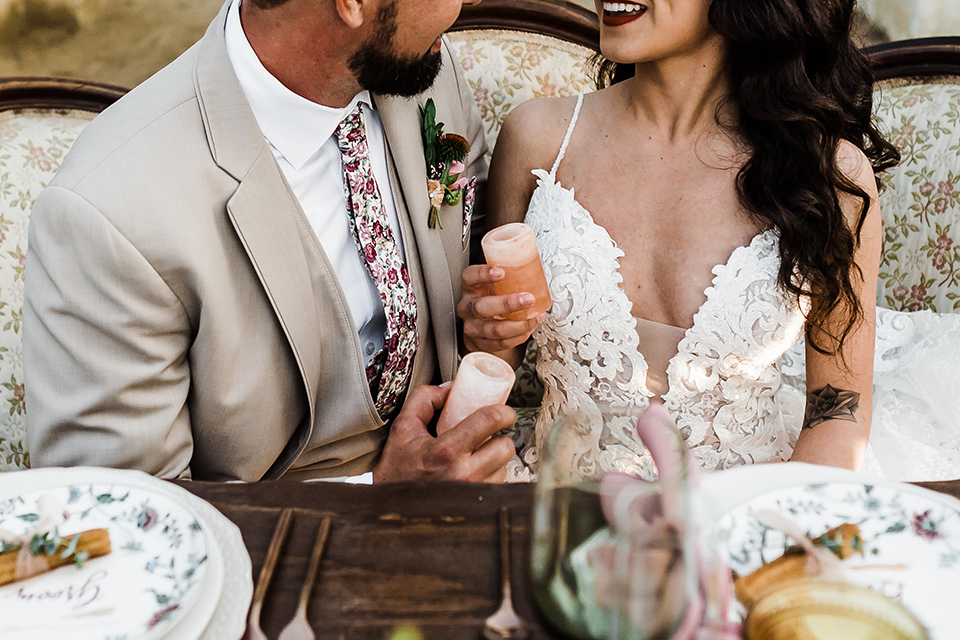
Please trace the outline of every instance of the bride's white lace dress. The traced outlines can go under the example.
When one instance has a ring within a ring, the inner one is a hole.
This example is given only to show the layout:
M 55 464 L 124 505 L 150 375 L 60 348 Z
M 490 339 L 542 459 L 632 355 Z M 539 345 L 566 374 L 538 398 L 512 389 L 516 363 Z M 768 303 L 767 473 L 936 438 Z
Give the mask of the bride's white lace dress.
M 705 291 L 706 298 L 666 368 L 667 389 L 662 397 L 700 467 L 707 472 L 739 465 L 788 459 L 799 434 L 804 410 L 802 303 L 778 286 L 778 232 L 767 229 L 733 252 L 726 263 L 713 268 L 713 282 Z M 580 111 L 580 100 L 552 171 L 535 171 L 539 180 L 525 219 L 535 232 L 553 299 L 553 306 L 534 336 L 540 351 L 536 370 L 546 388 L 534 435 L 508 469 L 510 480 L 531 480 L 544 439 L 557 418 L 586 407 L 646 407 L 654 393 L 647 387 L 647 365 L 619 270 L 620 251 L 607 233 L 577 201 L 574 190 L 563 187 L 555 178 Z M 878 311 L 877 375 L 871 445 L 863 471 L 904 480 L 960 477 L 960 316 Z M 653 462 L 629 423 L 591 435 L 575 458 L 582 470 L 616 470 L 652 477 Z

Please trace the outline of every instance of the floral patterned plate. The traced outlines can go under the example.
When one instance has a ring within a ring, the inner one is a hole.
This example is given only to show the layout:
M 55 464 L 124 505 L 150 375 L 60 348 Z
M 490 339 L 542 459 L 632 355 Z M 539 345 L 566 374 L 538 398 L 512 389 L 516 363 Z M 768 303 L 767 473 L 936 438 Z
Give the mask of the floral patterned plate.
M 792 520 L 811 536 L 815 537 L 843 523 L 857 523 L 862 534 L 863 556 L 855 555 L 843 561 L 849 582 L 869 587 L 900 602 L 920 620 L 934 640 L 945 640 L 956 637 L 956 613 L 951 603 L 960 589 L 960 511 L 955 500 L 917 487 L 879 481 L 875 483 L 851 482 L 809 485 L 771 492 L 755 498 L 720 517 L 713 529 L 712 536 L 722 559 L 741 576 L 779 557 L 792 542 L 781 533 L 760 523 L 755 514 L 762 509 L 772 510 Z
M 30 535 L 37 523 L 48 515 L 52 503 L 54 513 L 62 510 L 64 518 L 57 531 L 63 536 L 94 528 L 108 528 L 113 549 L 109 555 L 88 560 L 82 567 L 72 565 L 0 588 L 0 618 L 3 622 L 3 638 L 70 638 L 78 640 L 157 640 L 164 637 L 188 614 L 209 586 L 208 563 L 210 549 L 204 529 L 193 511 L 163 495 L 139 487 L 116 484 L 76 484 L 51 488 L 0 501 L 0 528 L 17 535 Z

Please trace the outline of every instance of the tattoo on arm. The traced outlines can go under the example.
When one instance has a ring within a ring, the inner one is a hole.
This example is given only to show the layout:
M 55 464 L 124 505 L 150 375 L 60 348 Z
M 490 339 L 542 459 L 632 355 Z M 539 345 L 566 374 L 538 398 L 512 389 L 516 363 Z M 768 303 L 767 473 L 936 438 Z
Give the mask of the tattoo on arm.
M 856 422 L 854 414 L 859 406 L 860 394 L 854 391 L 838 389 L 828 385 L 821 389 L 808 393 L 803 429 L 811 429 L 828 420 L 840 420 Z

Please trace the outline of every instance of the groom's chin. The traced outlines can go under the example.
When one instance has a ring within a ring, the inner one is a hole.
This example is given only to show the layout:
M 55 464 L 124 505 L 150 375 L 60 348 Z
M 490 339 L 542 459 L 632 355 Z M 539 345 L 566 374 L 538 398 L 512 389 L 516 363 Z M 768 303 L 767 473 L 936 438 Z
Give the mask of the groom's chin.
M 409 98 L 425 92 L 434 85 L 442 69 L 443 61 L 441 52 L 430 52 L 406 69 L 407 73 L 398 75 L 394 91 L 380 92 L 396 96 Z
M 443 63 L 442 53 L 431 51 L 415 59 L 405 59 L 364 48 L 351 62 L 351 66 L 357 75 L 358 82 L 364 88 L 376 94 L 404 97 L 413 97 L 429 89 L 434 84 L 440 73 Z

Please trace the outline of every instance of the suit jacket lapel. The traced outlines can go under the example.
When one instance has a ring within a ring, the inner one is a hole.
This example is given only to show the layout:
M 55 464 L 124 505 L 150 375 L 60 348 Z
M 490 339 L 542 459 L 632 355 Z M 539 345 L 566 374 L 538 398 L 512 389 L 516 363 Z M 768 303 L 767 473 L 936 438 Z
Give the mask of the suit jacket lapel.
M 213 158 L 220 167 L 239 181 L 237 191 L 227 204 L 227 213 L 269 298 L 291 347 L 303 378 L 310 411 L 309 430 L 314 423 L 315 384 L 319 380 L 320 348 L 317 331 L 317 309 L 306 256 L 303 251 L 301 212 L 280 171 L 249 107 L 227 54 L 223 36 L 228 1 L 201 41 L 195 76 L 196 91 Z M 300 432 L 298 440 L 307 441 L 310 432 Z
M 407 215 L 414 234 L 429 300 L 429 307 L 441 374 L 444 379 L 452 379 L 457 365 L 456 317 L 448 254 L 458 261 L 461 248 L 460 225 L 448 222 L 457 229 L 430 229 L 427 224 L 430 204 L 427 192 L 427 182 L 418 103 L 412 99 L 377 96 L 376 101 L 383 125 L 389 150 L 400 182 L 400 193 L 395 197 L 400 215 Z

